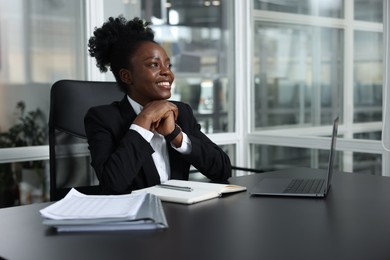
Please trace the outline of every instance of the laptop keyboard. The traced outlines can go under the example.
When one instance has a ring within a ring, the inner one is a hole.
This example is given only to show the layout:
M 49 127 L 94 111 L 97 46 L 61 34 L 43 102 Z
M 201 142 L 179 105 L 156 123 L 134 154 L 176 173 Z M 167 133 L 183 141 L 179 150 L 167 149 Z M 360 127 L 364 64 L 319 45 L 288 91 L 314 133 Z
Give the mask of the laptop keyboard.
M 325 180 L 323 179 L 293 179 L 288 186 L 284 191 L 284 193 L 315 193 L 319 192 Z

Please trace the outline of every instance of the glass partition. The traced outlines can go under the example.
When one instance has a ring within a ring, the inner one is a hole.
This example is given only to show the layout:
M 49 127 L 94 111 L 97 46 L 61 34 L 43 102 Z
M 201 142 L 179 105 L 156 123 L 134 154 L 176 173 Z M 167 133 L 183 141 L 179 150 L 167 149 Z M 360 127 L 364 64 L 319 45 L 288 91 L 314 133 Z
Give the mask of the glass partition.
M 254 96 L 253 100 L 254 112 L 254 129 L 279 126 L 294 125 L 330 125 L 335 114 L 342 114 L 343 90 L 343 31 L 339 29 L 325 28 L 321 27 L 260 22 L 255 22 L 254 52 Z
M 282 0 L 254 0 L 254 7 L 255 9 L 279 12 L 291 13 L 295 14 L 314 15 L 337 18 L 341 18 L 344 16 L 344 12 L 343 8 L 344 4 L 344 0 Z
M 43 147 L 48 144 L 47 137 L 47 126 L 50 103 L 50 88 L 54 82 L 63 79 L 85 79 L 86 55 L 85 27 L 84 14 L 84 1 L 12 0 L 14 1 L 0 1 L 0 147 L 6 154 L 14 154 L 14 161 L 0 164 L 0 207 L 6 205 L 10 206 L 44 201 L 48 200 L 48 160 L 38 160 L 33 156 L 43 157 L 23 148 L 27 146 L 38 146 Z
M 320 167 L 319 153 L 301 146 L 293 137 L 302 136 L 322 136 L 325 125 L 330 125 L 333 117 L 340 115 L 340 128 L 342 136 L 339 140 L 340 149 L 345 149 L 340 156 L 340 166 L 342 170 L 382 175 L 387 175 L 386 162 L 382 163 L 382 158 L 386 158 L 383 147 L 380 142 L 382 133 L 384 60 L 383 12 L 384 0 L 341 0 L 323 1 L 319 0 L 309 1 L 273 1 L 253 0 L 253 31 L 252 70 L 253 74 L 251 103 L 253 108 L 253 114 L 250 119 L 251 131 L 250 155 L 254 167 L 273 168 L 301 165 Z M 270 147 L 256 144 L 256 137 L 266 138 L 270 134 L 273 138 Z M 308 141 L 309 146 L 315 146 L 315 139 Z
M 383 34 L 378 32 L 356 31 L 354 33 L 354 99 L 354 122 L 360 123 L 365 122 L 382 121 L 382 108 L 383 86 L 383 72 L 382 68 L 383 64 Z
M 354 7 L 354 19 L 356 20 L 372 22 L 382 22 L 383 20 L 383 0 L 355 0 L 353 1 Z

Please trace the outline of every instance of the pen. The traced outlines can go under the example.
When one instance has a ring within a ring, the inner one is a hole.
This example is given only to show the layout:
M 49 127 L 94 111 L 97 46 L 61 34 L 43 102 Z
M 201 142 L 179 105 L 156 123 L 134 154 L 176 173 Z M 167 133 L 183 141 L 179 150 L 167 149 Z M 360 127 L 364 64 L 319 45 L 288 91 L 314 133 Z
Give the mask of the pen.
M 191 187 L 178 186 L 174 185 L 164 184 L 159 184 L 158 187 L 163 188 L 176 190 L 190 192 L 193 190 Z

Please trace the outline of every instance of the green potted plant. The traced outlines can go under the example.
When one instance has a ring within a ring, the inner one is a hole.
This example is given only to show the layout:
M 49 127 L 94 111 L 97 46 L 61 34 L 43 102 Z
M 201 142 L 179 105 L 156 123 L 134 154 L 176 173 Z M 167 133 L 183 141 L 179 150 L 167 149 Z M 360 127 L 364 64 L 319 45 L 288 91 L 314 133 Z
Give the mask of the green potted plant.
M 21 101 L 17 103 L 16 107 L 18 115 L 16 123 L 5 132 L 0 133 L 0 148 L 19 147 L 26 146 L 45 145 L 47 138 L 47 128 L 46 119 L 44 113 L 39 108 L 28 112 L 25 111 L 25 102 Z M 2 185 L 4 186 L 10 183 L 9 178 L 19 176 L 20 180 L 21 169 L 29 169 L 34 171 L 37 175 L 42 186 L 42 195 L 45 196 L 46 192 L 46 184 L 43 161 L 30 161 L 16 164 L 11 166 L 5 163 L 0 169 L 0 175 L 4 175 L 1 178 L 7 179 L 7 181 L 2 181 Z M 5 190 L 5 187 L 1 187 L 0 188 L 1 189 Z

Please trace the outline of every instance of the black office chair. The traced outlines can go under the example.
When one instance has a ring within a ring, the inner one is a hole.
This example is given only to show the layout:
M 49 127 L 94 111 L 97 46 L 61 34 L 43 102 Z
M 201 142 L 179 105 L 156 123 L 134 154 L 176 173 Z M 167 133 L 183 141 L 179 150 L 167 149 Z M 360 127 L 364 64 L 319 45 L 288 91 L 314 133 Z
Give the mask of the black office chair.
M 99 194 L 100 190 L 93 172 L 89 164 L 90 160 L 85 131 L 84 126 L 84 116 L 89 108 L 97 105 L 108 104 L 122 99 L 124 95 L 115 82 L 100 82 L 68 80 L 61 80 L 53 84 L 51 90 L 49 124 L 50 184 L 50 201 L 58 200 L 64 197 L 72 186 L 81 192 L 88 194 Z

